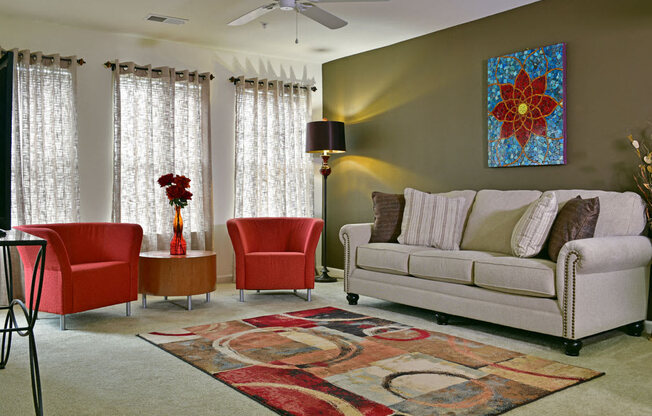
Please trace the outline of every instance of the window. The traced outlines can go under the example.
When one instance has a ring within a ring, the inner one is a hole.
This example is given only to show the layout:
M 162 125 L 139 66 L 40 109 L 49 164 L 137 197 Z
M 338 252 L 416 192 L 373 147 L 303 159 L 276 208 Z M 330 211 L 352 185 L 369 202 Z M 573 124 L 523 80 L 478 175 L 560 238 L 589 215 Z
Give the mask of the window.
M 210 197 L 211 172 L 208 123 L 209 111 L 209 77 L 165 68 L 159 70 L 139 69 L 133 64 L 117 64 L 114 73 L 114 168 L 113 221 L 140 224 L 144 229 L 143 249 L 162 249 L 168 247 L 172 232 L 173 209 L 169 204 L 164 191 L 157 185 L 157 180 L 162 174 L 173 173 L 186 176 L 191 179 L 192 199 L 183 211 L 184 235 L 190 249 L 206 249 L 212 247 L 212 209 Z
M 74 57 L 62 58 L 15 50 L 12 134 L 12 225 L 79 221 L 79 181 L 77 147 L 78 142 L 75 88 L 77 63 Z
M 246 81 L 241 77 L 236 86 L 236 130 L 235 217 L 288 216 L 313 216 L 313 169 L 310 155 L 305 152 L 305 129 L 311 106 L 310 90 L 304 87 L 286 85 L 279 81 Z

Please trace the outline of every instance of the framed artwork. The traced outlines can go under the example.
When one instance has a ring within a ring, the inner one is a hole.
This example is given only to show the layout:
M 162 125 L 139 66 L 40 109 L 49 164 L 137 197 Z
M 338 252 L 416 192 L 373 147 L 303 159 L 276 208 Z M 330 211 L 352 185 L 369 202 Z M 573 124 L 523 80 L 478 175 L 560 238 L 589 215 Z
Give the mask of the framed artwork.
M 560 43 L 552 45 L 528 50 L 488 59 L 488 167 L 536 166 L 543 165 L 561 165 L 566 163 L 566 43 Z

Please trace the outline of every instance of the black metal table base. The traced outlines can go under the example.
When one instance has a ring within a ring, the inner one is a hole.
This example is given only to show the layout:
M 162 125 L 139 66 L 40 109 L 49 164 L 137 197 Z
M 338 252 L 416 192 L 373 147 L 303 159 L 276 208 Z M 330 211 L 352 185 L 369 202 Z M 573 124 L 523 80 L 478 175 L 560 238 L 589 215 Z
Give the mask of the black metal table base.
M 42 393 L 36 344 L 33 330 L 37 318 L 40 301 L 45 263 L 46 240 L 34 238 L 26 238 L 27 234 L 11 231 L 8 237 L 0 239 L 0 245 L 3 249 L 4 269 L 5 281 L 7 290 L 8 306 L 1 306 L 0 311 L 5 310 L 6 314 L 3 327 L 0 331 L 2 335 L 2 341 L 0 349 L 0 370 L 5 368 L 8 362 L 11 350 L 12 338 L 14 333 L 22 337 L 28 337 L 31 385 L 35 414 L 39 416 L 43 415 Z M 25 304 L 22 300 L 13 298 L 12 266 L 10 256 L 10 246 L 35 245 L 40 247 L 35 263 L 30 290 L 29 306 Z M 25 326 L 20 326 L 16 318 L 16 309 L 22 310 L 26 322 Z

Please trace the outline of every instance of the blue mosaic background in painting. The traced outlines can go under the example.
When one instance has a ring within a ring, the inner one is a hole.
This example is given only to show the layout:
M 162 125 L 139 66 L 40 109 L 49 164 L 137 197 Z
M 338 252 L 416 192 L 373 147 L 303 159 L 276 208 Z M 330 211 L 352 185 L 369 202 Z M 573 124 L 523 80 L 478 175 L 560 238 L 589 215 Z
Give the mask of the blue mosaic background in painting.
M 518 52 L 495 58 L 488 59 L 488 132 L 489 150 L 488 161 L 489 167 L 545 165 L 557 165 L 565 163 L 564 129 L 565 117 L 564 74 L 564 44 L 561 43 L 545 47 Z M 491 113 L 495 106 L 502 101 L 499 84 L 504 83 L 513 84 L 521 69 L 525 69 L 532 80 L 547 73 L 547 82 L 545 94 L 556 100 L 559 104 L 553 112 L 546 117 L 547 127 L 547 137 L 532 135 L 525 146 L 521 146 L 514 136 L 504 139 L 500 139 L 500 134 L 502 122 L 495 119 Z

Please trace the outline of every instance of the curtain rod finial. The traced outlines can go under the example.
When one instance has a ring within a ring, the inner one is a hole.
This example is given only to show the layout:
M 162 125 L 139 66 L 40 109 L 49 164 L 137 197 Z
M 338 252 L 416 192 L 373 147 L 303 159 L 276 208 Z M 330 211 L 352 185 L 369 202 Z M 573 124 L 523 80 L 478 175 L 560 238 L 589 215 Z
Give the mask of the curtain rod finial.
M 106 68 L 110 68 L 112 65 L 113 64 L 109 61 L 107 61 L 103 64 Z
M 210 78 L 209 76 L 210 80 L 212 80 L 216 77 L 212 74 L 210 74 Z
M 82 66 L 87 62 L 82 58 L 81 58 L 77 60 L 78 65 Z

